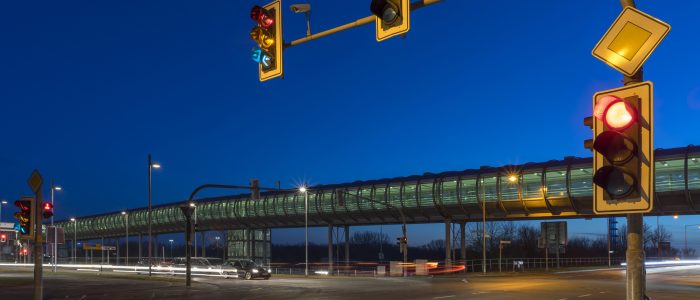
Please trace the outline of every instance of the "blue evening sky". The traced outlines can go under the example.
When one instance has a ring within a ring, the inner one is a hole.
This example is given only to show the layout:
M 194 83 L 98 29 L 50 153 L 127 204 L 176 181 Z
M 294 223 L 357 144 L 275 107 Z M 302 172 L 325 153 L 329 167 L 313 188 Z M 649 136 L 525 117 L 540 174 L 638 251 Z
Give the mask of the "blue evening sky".
M 5 1 L 0 4 L 0 197 L 13 200 L 29 192 L 25 182 L 34 167 L 65 188 L 57 197 L 56 215 L 61 218 L 146 206 L 146 154 L 151 153 L 164 167 L 153 175 L 155 205 L 184 199 L 195 186 L 204 183 L 248 184 L 249 178 L 258 178 L 268 187 L 279 179 L 286 188 L 306 181 L 312 184 L 343 182 L 556 159 L 566 156 L 591 156 L 581 143 L 592 134 L 581 122 L 591 111 L 591 95 L 597 91 L 621 86 L 621 74 L 591 56 L 590 51 L 621 10 L 618 0 L 564 1 L 448 1 L 411 13 L 411 30 L 405 39 L 395 38 L 377 44 L 373 25 L 357 28 L 288 49 L 285 53 L 285 78 L 260 83 L 249 51 L 255 46 L 248 33 L 254 24 L 247 15 L 255 1 L 92 1 Z M 700 1 L 637 1 L 638 7 L 674 27 L 645 65 L 645 78 L 655 83 L 656 148 L 668 148 L 700 143 L 700 91 L 698 43 Z M 313 1 L 312 32 L 317 32 L 370 15 L 368 1 Z M 287 41 L 304 36 L 306 29 L 303 15 L 291 13 L 286 7 L 294 2 L 284 1 L 284 34 Z M 416 244 L 443 237 L 442 225 L 411 225 L 411 238 Z M 700 223 L 700 218 L 683 216 L 678 220 L 666 217 L 661 222 L 672 227 L 675 247 L 681 248 L 684 224 Z M 604 232 L 604 220 L 572 221 L 570 232 Z M 301 229 L 276 230 L 274 242 L 295 243 L 304 238 Z M 700 230 L 690 237 L 691 243 L 700 248 Z M 323 241 L 325 229 L 317 229 L 313 240 Z M 14 208 L 5 207 L 3 218 L 8 221 Z M 399 234 L 396 226 L 383 227 L 392 234 Z

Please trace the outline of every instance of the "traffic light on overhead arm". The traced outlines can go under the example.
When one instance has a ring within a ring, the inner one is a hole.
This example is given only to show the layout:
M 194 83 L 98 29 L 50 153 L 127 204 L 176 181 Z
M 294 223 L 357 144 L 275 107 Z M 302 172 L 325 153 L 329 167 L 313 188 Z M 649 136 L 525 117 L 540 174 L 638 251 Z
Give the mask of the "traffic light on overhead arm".
M 594 137 L 592 145 L 594 174 L 593 178 L 594 188 L 593 199 L 595 212 L 599 214 L 607 214 L 637 212 L 647 212 L 652 210 L 653 188 L 653 170 L 654 166 L 653 149 L 653 107 L 652 86 L 651 82 L 644 82 L 639 84 L 629 85 L 621 88 L 595 93 L 593 101 L 593 117 L 584 121 L 592 126 Z
M 257 5 L 252 7 L 250 17 L 258 24 L 250 32 L 251 38 L 258 44 L 258 48 L 254 49 L 252 55 L 252 59 L 258 63 L 259 69 L 259 78 L 261 82 L 275 77 L 282 76 L 283 72 L 283 61 L 282 14 L 280 1 L 275 1 L 263 7 Z
M 376 38 L 378 42 L 392 37 L 398 35 L 404 34 L 410 30 L 410 0 L 372 0 L 370 6 L 370 10 L 376 17 L 375 25 L 376 29 Z

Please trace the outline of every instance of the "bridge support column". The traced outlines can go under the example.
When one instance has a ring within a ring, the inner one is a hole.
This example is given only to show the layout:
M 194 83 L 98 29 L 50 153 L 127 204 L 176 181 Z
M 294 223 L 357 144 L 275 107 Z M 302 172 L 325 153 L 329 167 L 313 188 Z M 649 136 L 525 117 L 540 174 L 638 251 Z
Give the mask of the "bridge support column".
M 103 264 L 104 264 L 104 252 L 102 249 L 100 252 L 101 256 L 101 260 L 100 263 Z M 101 240 L 101 245 L 104 246 L 104 237 L 102 237 Z
M 142 234 L 140 233 L 138 233 L 138 261 L 141 261 L 142 257 Z
M 334 230 L 333 224 L 329 223 L 328 226 L 328 260 L 329 266 L 328 270 L 330 276 L 333 272 L 333 228 Z
M 466 222 L 464 221 L 460 221 L 459 226 L 460 224 L 460 258 L 461 262 L 465 267 L 465 271 L 466 269 L 466 232 L 465 234 L 466 228 Z
M 445 263 L 446 269 L 451 269 L 452 265 L 452 247 L 451 226 L 451 219 L 445 219 Z
M 206 231 L 201 231 L 200 234 L 202 247 L 201 251 L 201 255 L 202 257 L 206 257 Z
M 344 225 L 344 235 L 345 249 L 344 254 L 345 262 L 346 266 L 349 265 L 350 255 L 349 238 L 350 239 L 349 229 L 349 225 Z

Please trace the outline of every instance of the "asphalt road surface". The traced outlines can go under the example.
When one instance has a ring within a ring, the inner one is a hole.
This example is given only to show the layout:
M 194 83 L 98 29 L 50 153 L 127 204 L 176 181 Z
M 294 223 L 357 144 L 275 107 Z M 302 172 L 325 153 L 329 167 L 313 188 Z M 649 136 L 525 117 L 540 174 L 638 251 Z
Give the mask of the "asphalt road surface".
M 78 299 L 82 300 L 101 299 L 208 299 L 363 299 L 481 299 L 548 300 L 625 299 L 624 270 L 597 270 L 599 271 L 540 274 L 524 273 L 482 276 L 478 275 L 398 278 L 274 277 L 270 280 L 257 280 L 247 281 L 239 279 L 209 278 L 196 278 L 191 289 L 184 288 L 183 278 L 159 277 L 149 280 L 144 275 L 99 275 L 95 273 L 61 272 L 57 274 L 45 272 L 44 299 Z M 700 299 L 700 266 L 649 269 L 647 277 L 647 293 L 654 299 Z M 0 299 L 32 299 L 31 271 L 12 268 L 0 268 Z

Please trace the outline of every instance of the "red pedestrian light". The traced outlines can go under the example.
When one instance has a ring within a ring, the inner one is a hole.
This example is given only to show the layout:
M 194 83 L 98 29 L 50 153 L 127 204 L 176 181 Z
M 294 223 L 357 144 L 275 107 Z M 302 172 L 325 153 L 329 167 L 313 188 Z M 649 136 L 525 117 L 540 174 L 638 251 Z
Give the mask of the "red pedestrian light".
M 0 242 L 4 243 L 5 241 L 6 243 L 7 238 L 6 234 L 2 233 L 4 234 L 0 234 Z
M 53 215 L 53 210 L 54 206 L 52 203 L 48 202 L 44 202 L 42 207 L 43 213 L 43 217 L 46 218 L 51 218 Z
M 270 27 L 274 24 L 274 20 L 268 13 L 265 9 L 260 6 L 256 5 L 251 10 L 251 15 L 250 13 L 251 19 L 252 19 L 258 23 L 261 27 L 266 28 Z

